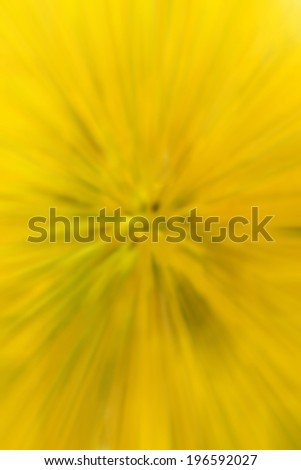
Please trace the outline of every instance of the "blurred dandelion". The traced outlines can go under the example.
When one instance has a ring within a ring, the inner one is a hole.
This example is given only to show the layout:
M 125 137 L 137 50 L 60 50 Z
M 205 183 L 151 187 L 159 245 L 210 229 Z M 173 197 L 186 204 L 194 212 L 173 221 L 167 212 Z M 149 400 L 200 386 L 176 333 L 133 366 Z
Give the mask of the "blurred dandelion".
M 301 436 L 300 312 L 301 110 L 301 10 L 297 2 L 274 0 L 191 0 L 187 2 L 176 0 L 2 0 L 0 25 L 1 43 L 1 273 L 0 440 L 2 448 L 37 449 L 155 449 L 300 448 Z M 188 239 L 179 245 L 164 243 L 150 244 L 57 243 L 27 244 L 27 220 L 34 215 L 45 215 L 51 206 L 68 216 L 89 216 L 105 206 L 111 213 L 117 206 L 129 215 L 182 215 L 195 206 L 206 216 L 221 214 L 227 221 L 231 216 L 249 214 L 251 204 L 259 206 L 265 213 L 274 214 L 275 243 L 197 244 Z

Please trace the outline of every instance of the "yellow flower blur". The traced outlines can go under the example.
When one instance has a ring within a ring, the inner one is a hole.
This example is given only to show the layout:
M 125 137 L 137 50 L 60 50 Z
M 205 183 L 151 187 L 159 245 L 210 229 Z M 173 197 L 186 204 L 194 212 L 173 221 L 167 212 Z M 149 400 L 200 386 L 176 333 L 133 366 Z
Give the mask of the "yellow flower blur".
M 1 0 L 0 30 L 1 156 L 0 425 L 0 448 L 9 449 L 300 449 L 301 439 L 301 119 L 301 2 L 284 0 Z M 184 215 L 195 206 L 203 216 L 220 215 L 225 222 L 235 215 L 249 216 L 251 206 L 259 206 L 261 213 L 275 215 L 271 226 L 275 242 L 197 243 L 188 238 L 183 243 L 86 243 L 28 243 L 28 219 L 46 214 L 54 206 L 61 215 L 86 217 L 105 207 L 111 212 L 119 206 L 129 216 L 150 214 L 153 207 L 162 215 Z

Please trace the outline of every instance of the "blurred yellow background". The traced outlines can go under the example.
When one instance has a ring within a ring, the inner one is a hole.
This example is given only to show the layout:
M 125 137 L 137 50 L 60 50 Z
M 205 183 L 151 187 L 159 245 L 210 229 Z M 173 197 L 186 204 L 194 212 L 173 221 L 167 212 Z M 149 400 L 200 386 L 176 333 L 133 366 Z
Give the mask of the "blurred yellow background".
M 301 353 L 300 346 L 301 318 L 301 223 L 301 2 L 286 0 L 0 0 L 1 173 L 0 408 L 0 448 L 11 449 L 301 449 Z M 225 221 L 235 215 L 249 215 L 252 204 L 260 207 L 260 213 L 275 215 L 272 227 L 275 242 L 197 244 L 188 239 L 181 244 L 81 243 L 28 244 L 28 218 L 47 214 L 50 206 L 67 216 L 96 214 L 104 206 L 111 212 L 119 206 L 128 215 L 148 215 L 155 204 L 162 215 L 182 215 L 195 206 L 203 216 L 220 215 Z

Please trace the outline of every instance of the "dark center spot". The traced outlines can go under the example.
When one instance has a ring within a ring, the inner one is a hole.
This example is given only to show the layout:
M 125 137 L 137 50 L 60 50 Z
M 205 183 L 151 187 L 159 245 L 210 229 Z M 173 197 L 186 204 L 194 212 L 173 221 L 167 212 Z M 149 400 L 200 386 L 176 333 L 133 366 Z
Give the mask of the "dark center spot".
M 154 201 L 152 205 L 151 206 L 151 211 L 155 212 L 159 210 L 160 206 L 160 203 L 158 201 Z

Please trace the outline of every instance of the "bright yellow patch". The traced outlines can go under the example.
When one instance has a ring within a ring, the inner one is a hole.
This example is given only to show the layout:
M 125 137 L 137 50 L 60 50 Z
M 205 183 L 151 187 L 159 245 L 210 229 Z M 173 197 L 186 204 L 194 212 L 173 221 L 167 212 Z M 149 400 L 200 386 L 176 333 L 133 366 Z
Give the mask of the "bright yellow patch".
M 301 4 L 282 0 L 1 0 L 0 28 L 1 108 L 1 200 L 0 447 L 5 448 L 95 449 L 244 448 L 300 448 L 301 436 L 300 312 L 301 104 Z M 182 215 L 195 206 L 202 215 L 221 215 L 227 221 L 232 215 L 249 215 L 251 205 L 258 205 L 263 214 L 274 214 L 273 231 L 276 242 L 205 244 L 119 244 L 28 244 L 27 220 L 34 215 L 47 215 L 50 205 L 65 215 L 91 215 L 106 206 L 111 213 L 118 206 L 128 215 L 143 214 L 158 200 L 162 215 Z

